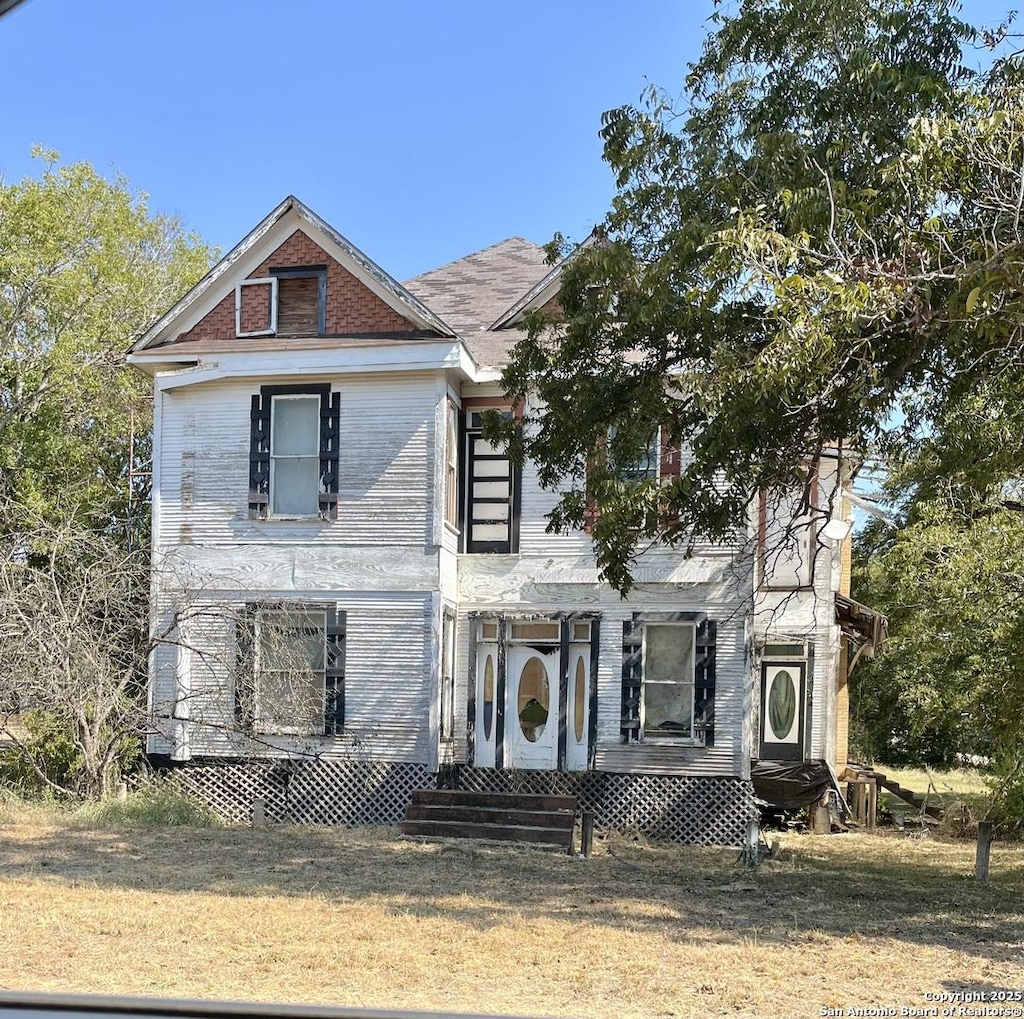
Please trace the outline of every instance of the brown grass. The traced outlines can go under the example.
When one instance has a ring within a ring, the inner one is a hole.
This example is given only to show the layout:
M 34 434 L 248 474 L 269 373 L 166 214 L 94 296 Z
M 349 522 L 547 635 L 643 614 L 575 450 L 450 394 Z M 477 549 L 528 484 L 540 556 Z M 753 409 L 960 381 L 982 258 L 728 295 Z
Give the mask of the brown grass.
M 72 829 L 51 815 L 8 815 L 0 820 L 0 984 L 9 988 L 594 1017 L 711 1016 L 817 1016 L 821 1006 L 926 1005 L 924 991 L 1024 986 L 1024 847 L 996 845 L 991 885 L 979 887 L 970 876 L 971 846 L 888 836 L 785 836 L 782 857 L 750 873 L 737 868 L 735 853 L 607 841 L 588 862 L 555 853 L 462 843 L 427 844 L 398 840 L 391 830 L 305 829 Z

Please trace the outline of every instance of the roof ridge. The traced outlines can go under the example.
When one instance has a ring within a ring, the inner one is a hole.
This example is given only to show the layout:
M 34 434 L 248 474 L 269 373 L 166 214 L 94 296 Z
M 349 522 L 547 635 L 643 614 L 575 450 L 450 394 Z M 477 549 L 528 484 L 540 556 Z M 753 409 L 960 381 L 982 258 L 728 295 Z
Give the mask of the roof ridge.
M 513 235 L 503 239 L 432 268 L 424 271 L 412 277 L 407 278 L 403 283 L 410 283 L 421 278 L 446 269 L 475 256 L 480 255 L 513 241 L 519 241 L 543 252 L 544 246 L 531 241 L 521 235 Z

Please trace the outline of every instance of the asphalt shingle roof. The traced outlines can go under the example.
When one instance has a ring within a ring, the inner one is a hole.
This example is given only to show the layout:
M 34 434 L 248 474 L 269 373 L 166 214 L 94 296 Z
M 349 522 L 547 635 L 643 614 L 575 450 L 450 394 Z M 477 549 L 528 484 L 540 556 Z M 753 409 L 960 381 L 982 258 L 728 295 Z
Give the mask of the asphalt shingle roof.
M 489 366 L 505 364 L 508 350 L 524 333 L 510 328 L 490 333 L 487 328 L 551 271 L 543 248 L 520 237 L 512 237 L 406 281 L 403 285 L 419 300 L 460 334 L 479 364 Z

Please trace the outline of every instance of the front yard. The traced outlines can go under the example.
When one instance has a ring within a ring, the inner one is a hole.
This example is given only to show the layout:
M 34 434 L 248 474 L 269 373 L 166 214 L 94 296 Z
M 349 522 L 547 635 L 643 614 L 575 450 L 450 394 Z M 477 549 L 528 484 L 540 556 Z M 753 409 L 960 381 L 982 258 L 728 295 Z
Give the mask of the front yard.
M 893 835 L 786 836 L 781 857 L 750 873 L 736 866 L 736 853 L 601 841 L 589 862 L 545 852 L 470 844 L 425 844 L 399 840 L 391 830 L 302 829 L 80 829 L 49 816 L 18 815 L 0 816 L 0 986 L 19 989 L 342 1004 L 355 1006 L 591 1017 L 716 1016 L 820 1016 L 823 1008 L 882 1006 L 928 1008 L 925 992 L 1024 987 L 1024 847 L 995 845 L 990 885 L 979 886 L 970 878 L 974 847 Z

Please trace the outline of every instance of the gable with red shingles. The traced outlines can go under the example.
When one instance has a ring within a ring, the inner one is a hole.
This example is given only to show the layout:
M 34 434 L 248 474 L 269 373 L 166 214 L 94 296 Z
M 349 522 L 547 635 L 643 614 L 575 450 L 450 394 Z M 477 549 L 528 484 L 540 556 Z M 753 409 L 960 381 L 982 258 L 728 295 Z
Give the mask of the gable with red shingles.
M 326 266 L 327 272 L 325 303 L 325 332 L 329 336 L 402 333 L 419 330 L 418 326 L 400 315 L 334 259 L 300 229 L 296 229 L 269 257 L 249 274 L 249 279 L 267 277 L 271 269 L 299 266 Z M 189 331 L 178 335 L 174 342 L 224 340 L 235 338 L 235 298 L 233 289 L 199 322 Z M 256 288 L 243 288 L 243 298 L 250 297 L 244 291 Z

